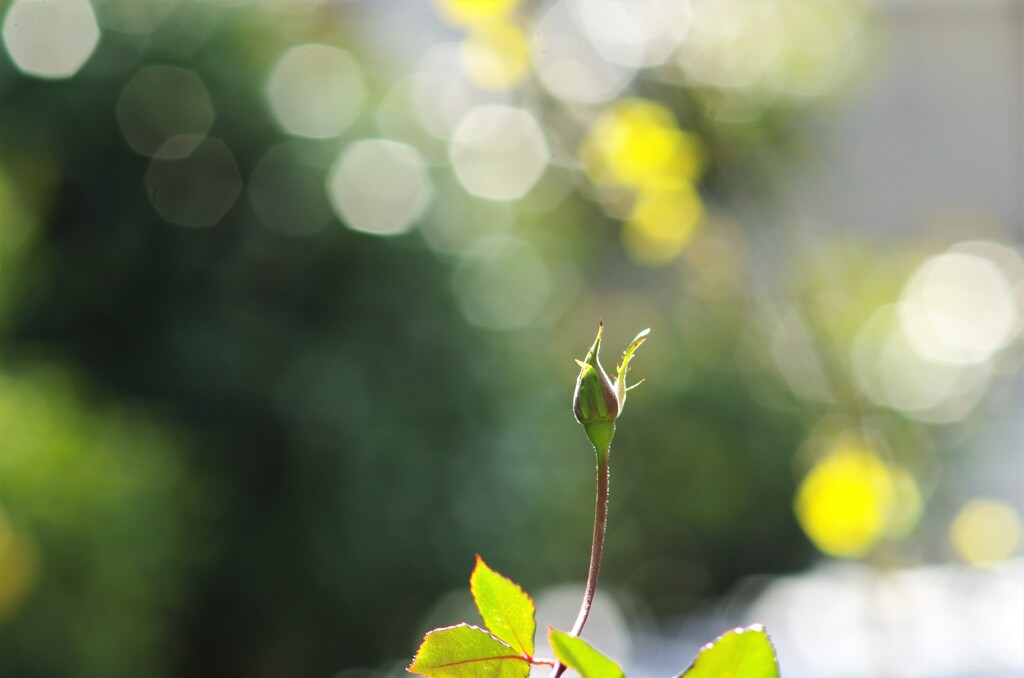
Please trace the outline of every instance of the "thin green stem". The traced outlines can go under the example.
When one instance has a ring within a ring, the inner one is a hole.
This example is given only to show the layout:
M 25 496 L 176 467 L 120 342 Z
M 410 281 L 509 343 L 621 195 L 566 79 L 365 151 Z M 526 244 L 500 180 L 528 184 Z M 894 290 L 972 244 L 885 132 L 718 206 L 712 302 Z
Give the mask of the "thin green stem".
M 595 507 L 595 515 L 590 562 L 585 591 L 580 610 L 570 635 L 576 638 L 580 635 L 588 617 L 596 591 L 603 552 L 606 531 L 610 473 L 609 457 L 610 447 L 597 454 L 597 487 Z M 567 668 L 560 662 L 553 667 L 551 678 L 559 678 Z

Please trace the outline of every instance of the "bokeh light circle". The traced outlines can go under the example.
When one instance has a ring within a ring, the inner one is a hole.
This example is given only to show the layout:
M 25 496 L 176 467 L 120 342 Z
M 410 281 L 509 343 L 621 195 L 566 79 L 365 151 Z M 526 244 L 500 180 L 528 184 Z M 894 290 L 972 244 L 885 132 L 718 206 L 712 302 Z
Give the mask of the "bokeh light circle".
M 913 348 L 928 359 L 953 364 L 975 364 L 985 361 L 1010 340 L 1019 323 L 1019 313 L 1012 289 L 999 267 L 988 259 L 966 253 L 948 252 L 929 259 L 909 278 L 898 306 L 902 328 Z
M 101 25 L 105 28 L 132 35 L 144 35 L 150 33 L 159 27 L 177 7 L 181 0 L 122 0 L 116 1 L 97 2 L 95 8 Z
M 632 260 L 642 264 L 653 266 L 665 265 L 673 261 L 692 239 L 703 213 L 703 205 L 697 192 L 691 185 L 683 185 L 680 189 L 671 191 L 644 191 L 638 196 L 629 219 L 625 222 L 622 234 L 623 247 Z
M 199 76 L 192 71 L 173 66 L 156 65 L 143 68 L 127 83 L 119 98 L 116 109 L 118 123 L 127 142 L 135 152 L 145 156 L 156 156 L 161 149 L 165 157 L 183 157 L 188 155 L 211 128 L 215 115 L 213 105 L 207 90 Z M 181 143 L 169 147 L 165 142 L 174 136 L 182 137 L 181 141 L 190 141 L 194 144 Z
M 800 484 L 794 502 L 794 509 L 801 527 L 815 545 L 823 552 L 836 557 L 857 557 L 866 554 L 884 537 L 903 537 L 916 523 L 920 515 L 921 504 L 920 493 L 915 480 L 905 469 L 886 463 L 871 446 L 859 441 L 839 439 L 833 443 L 830 450 L 817 462 Z
M 415 98 L 419 84 L 416 76 L 407 76 L 394 84 L 380 100 L 374 117 L 375 127 L 380 137 L 409 144 L 421 152 L 430 165 L 447 164 L 447 142 L 428 131 L 417 111 Z
M 857 384 L 865 395 L 878 404 L 896 409 L 916 419 L 937 423 L 957 421 L 968 415 L 985 391 L 991 376 L 991 370 L 985 365 L 967 365 L 931 360 L 918 352 L 903 330 L 896 305 L 885 305 L 878 308 L 861 326 L 851 344 L 850 357 L 852 373 Z
M 361 112 L 366 99 L 366 86 L 359 66 L 345 50 L 322 44 L 304 44 L 292 48 L 283 55 L 274 67 L 267 82 L 266 93 L 272 112 L 283 129 L 294 135 L 315 138 L 329 138 L 338 136 L 352 124 Z
M 479 245 L 477 251 L 465 257 L 452 280 L 456 299 L 464 315 L 472 324 L 487 329 L 507 331 L 523 328 L 536 321 L 550 303 L 555 289 L 554 277 L 549 267 L 528 244 L 514 240 L 495 238 Z
M 521 0 L 433 0 L 441 18 L 452 25 L 463 27 L 471 27 L 491 24 L 503 21 L 515 8 Z
M 455 131 L 449 147 L 449 154 L 456 176 L 468 192 L 477 196 L 495 200 L 513 200 L 522 197 L 542 175 L 549 158 L 549 153 L 543 133 L 535 118 L 526 110 L 500 105 L 484 105 L 473 109 L 462 119 Z
M 1011 505 L 997 500 L 979 498 L 967 502 L 957 515 L 950 527 L 950 539 L 955 550 L 964 561 L 973 564 L 988 564 L 998 562 L 1010 557 L 1017 551 L 1024 531 L 1019 514 Z
M 423 221 L 420 231 L 427 245 L 438 252 L 459 257 L 476 251 L 481 243 L 510 233 L 515 225 L 514 207 L 508 203 L 488 200 L 469 195 L 453 176 L 448 174 L 442 176 L 436 187 L 437 194 L 430 212 L 430 218 Z
M 308 235 L 321 231 L 331 219 L 332 211 L 322 187 L 324 171 L 299 142 L 274 145 L 261 157 L 254 167 L 247 183 L 247 195 L 256 215 L 268 230 L 289 235 Z
M 490 103 L 502 103 L 508 99 L 508 93 L 497 90 L 486 90 L 474 85 L 466 74 L 463 56 L 464 44 L 445 42 L 431 46 L 418 61 L 414 71 L 409 77 L 408 88 L 418 123 L 433 136 L 439 139 L 449 140 L 458 124 L 468 111 L 477 106 Z
M 529 71 L 530 64 L 528 42 L 522 30 L 513 24 L 500 23 L 484 26 L 473 31 L 462 44 L 460 54 L 464 70 L 470 79 L 477 85 L 484 88 L 500 90 L 509 88 L 520 82 Z
M 100 33 L 92 7 L 88 0 L 63 0 L 52 2 L 44 0 L 15 0 L 6 13 L 2 30 L 3 42 L 15 65 L 26 74 L 39 77 L 56 79 L 69 77 L 78 72 L 92 54 L 100 38 Z
M 636 68 L 656 66 L 664 63 L 675 50 L 688 32 L 692 10 L 689 2 L 635 2 L 631 0 L 603 0 L 597 3 L 590 0 L 575 0 L 572 4 L 573 14 L 579 27 L 602 58 L 608 62 Z
M 199 141 L 192 152 L 184 157 L 164 158 L 159 150 L 149 166 L 146 176 L 147 192 L 156 211 L 164 220 L 178 225 L 195 227 L 210 226 L 217 223 L 234 203 L 240 192 L 242 183 L 237 163 L 229 147 L 222 141 L 208 137 Z M 180 143 L 180 137 L 169 139 L 168 144 Z M 184 143 L 194 143 L 190 138 Z
M 347 225 L 355 230 L 380 235 L 392 235 L 406 232 L 421 215 L 432 199 L 433 189 L 425 160 L 413 147 L 393 141 L 380 139 L 366 139 L 350 145 L 342 154 L 331 169 L 327 182 L 327 191 L 335 210 Z
M 602 57 L 580 31 L 569 6 L 562 0 L 550 8 L 537 24 L 532 34 L 531 54 L 536 74 L 544 87 L 556 98 L 577 104 L 597 104 L 607 102 L 617 96 L 632 79 L 635 73 L 635 68 L 615 63 L 610 63 Z

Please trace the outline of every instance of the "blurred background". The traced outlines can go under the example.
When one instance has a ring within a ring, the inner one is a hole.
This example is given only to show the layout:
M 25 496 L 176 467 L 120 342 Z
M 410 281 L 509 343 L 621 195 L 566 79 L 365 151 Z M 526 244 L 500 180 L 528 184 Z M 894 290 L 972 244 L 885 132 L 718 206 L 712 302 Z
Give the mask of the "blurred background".
M 599 602 L 585 635 L 639 677 L 678 675 L 700 645 L 735 624 L 767 623 L 787 676 L 1019 676 L 1024 669 L 1024 569 L 1020 539 L 1024 492 L 1024 341 L 1024 3 L 1013 0 L 744 0 L 502 0 L 2 0 L 0 115 L 0 675 L 15 677 L 400 677 L 425 629 L 473 618 L 466 585 L 475 553 L 538 596 L 541 622 L 570 626 L 586 571 L 592 519 L 594 457 L 570 410 L 576 367 L 604 318 L 606 366 L 643 326 L 655 329 L 633 366 L 639 380 L 616 436 L 608 542 Z

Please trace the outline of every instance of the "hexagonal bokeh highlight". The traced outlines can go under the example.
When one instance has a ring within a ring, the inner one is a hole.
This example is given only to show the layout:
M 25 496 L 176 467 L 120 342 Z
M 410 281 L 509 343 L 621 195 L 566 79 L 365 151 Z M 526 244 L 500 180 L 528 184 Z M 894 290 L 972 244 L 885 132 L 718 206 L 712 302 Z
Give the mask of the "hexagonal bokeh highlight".
M 14 64 L 25 74 L 43 78 L 59 79 L 73 76 L 88 60 L 99 41 L 100 33 L 92 7 L 88 0 L 63 0 L 52 2 L 45 0 L 14 0 L 5 17 L 2 32 L 3 42 Z
M 229 147 L 221 140 L 210 138 L 199 139 L 191 153 L 183 157 L 168 157 L 158 150 L 148 168 L 145 181 L 147 192 L 156 211 L 164 220 L 178 225 L 196 227 L 215 225 L 232 206 L 240 193 L 242 183 L 238 165 Z M 167 142 L 173 144 L 181 137 L 176 137 Z
M 573 14 L 573 8 L 564 0 L 553 4 L 539 21 L 532 32 L 532 52 L 533 68 L 541 84 L 554 96 L 564 101 L 580 104 L 593 105 L 607 102 L 618 96 L 632 79 L 637 69 L 622 64 L 609 62 L 595 49 L 594 43 L 581 32 L 581 23 Z
M 470 194 L 494 200 L 514 200 L 523 196 L 542 175 L 550 156 L 544 136 L 535 118 L 526 110 L 500 105 L 483 105 L 470 110 L 456 128 L 449 147 L 449 156 L 459 181 Z
M 116 107 L 116 116 L 123 135 L 133 150 L 141 155 L 153 157 L 160 152 L 165 157 L 183 157 L 191 152 L 212 126 L 215 114 L 212 102 L 204 84 L 196 73 L 179 67 L 155 65 L 143 68 L 130 80 L 123 90 Z M 175 144 L 166 143 L 173 137 L 181 137 Z
M 327 191 L 335 209 L 349 227 L 359 231 L 381 235 L 394 235 L 407 231 L 425 210 L 434 195 L 425 160 L 413 147 L 392 141 L 368 138 L 350 145 L 334 164 L 327 181 Z
M 266 93 L 273 114 L 283 129 L 294 135 L 315 138 L 329 138 L 338 136 L 352 124 L 361 112 L 366 100 L 366 88 L 359 65 L 343 49 L 321 44 L 304 44 L 292 48 L 285 53 L 274 67 L 267 82 Z
M 247 195 L 256 215 L 268 230 L 278 233 L 297 236 L 308 235 L 321 231 L 331 220 L 332 210 L 323 189 L 324 170 L 318 161 L 319 157 L 311 153 L 304 142 L 293 141 L 276 145 L 267 150 L 254 167 L 247 183 Z
M 476 252 L 466 253 L 453 278 L 453 292 L 463 314 L 472 324 L 489 329 L 505 331 L 520 329 L 535 322 L 552 300 L 557 288 L 550 269 L 532 247 L 521 241 L 499 238 L 480 243 Z
M 181 0 L 123 0 L 117 1 L 102 0 L 94 3 L 99 23 L 103 28 L 132 35 L 146 35 L 157 29 L 178 6 Z

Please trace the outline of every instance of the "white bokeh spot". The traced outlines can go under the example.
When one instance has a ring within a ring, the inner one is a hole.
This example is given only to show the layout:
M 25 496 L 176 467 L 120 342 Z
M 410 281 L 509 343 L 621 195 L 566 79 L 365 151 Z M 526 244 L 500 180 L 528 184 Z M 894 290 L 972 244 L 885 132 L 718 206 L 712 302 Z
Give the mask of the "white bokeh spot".
M 15 65 L 25 74 L 45 78 L 57 79 L 73 76 L 87 61 L 96 47 L 100 37 L 100 32 L 91 4 L 86 0 L 15 0 L 7 12 L 2 29 L 3 41 Z
M 1000 268 L 992 260 L 966 253 L 948 252 L 928 259 L 916 270 L 904 288 L 899 305 L 899 315 L 903 331 L 914 349 L 927 359 L 954 364 L 975 364 L 983 362 L 1008 343 L 1018 325 L 1019 313 L 1012 289 Z
M 345 50 L 322 44 L 304 44 L 292 48 L 283 55 L 273 69 L 267 83 L 266 92 L 272 112 L 283 129 L 294 135 L 313 138 L 330 138 L 338 136 L 354 122 L 361 112 L 366 100 L 366 86 L 359 66 Z
M 336 212 L 348 226 L 355 230 L 380 235 L 395 235 L 407 231 L 422 214 L 434 196 L 426 162 L 416 149 L 408 145 L 384 139 L 367 139 L 352 144 L 341 155 L 332 168 L 327 180 L 327 191 Z
M 514 200 L 523 196 L 542 175 L 550 156 L 543 133 L 535 118 L 526 110 L 500 105 L 484 105 L 473 109 L 464 116 L 455 131 L 449 147 L 449 155 L 457 178 L 470 194 L 494 200 Z

